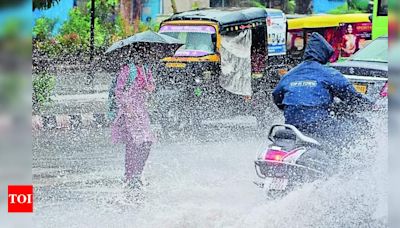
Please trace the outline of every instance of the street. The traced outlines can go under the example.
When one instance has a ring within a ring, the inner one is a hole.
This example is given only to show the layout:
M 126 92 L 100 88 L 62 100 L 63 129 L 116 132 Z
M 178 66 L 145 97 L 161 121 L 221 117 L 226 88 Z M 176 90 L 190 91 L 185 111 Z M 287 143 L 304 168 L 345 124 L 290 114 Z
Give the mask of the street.
M 400 123 L 400 77 L 394 77 L 400 70 L 400 17 L 396 16 L 400 8 L 400 1 L 375 0 L 59 0 L 35 0 L 31 1 L 3 1 L 0 10 L 0 131 L 0 165 L 0 227 L 75 228 L 314 228 L 385 228 L 399 224 L 400 198 L 397 193 L 400 189 L 399 129 Z M 25 126 L 28 112 L 31 117 L 31 127 Z
M 249 136 L 221 141 L 212 141 L 204 143 L 192 142 L 160 143 L 153 148 L 144 176 L 150 184 L 145 192 L 146 201 L 139 206 L 134 202 L 127 202 L 124 197 L 121 179 L 123 175 L 123 147 L 110 144 L 108 129 L 98 129 L 90 131 L 84 130 L 74 132 L 62 132 L 56 133 L 44 132 L 34 141 L 34 184 L 36 188 L 37 227 L 48 227 L 64 225 L 70 227 L 77 226 L 94 227 L 100 224 L 104 227 L 132 227 L 134 223 L 152 222 L 164 224 L 163 220 L 173 226 L 184 226 L 185 217 L 197 214 L 198 218 L 192 221 L 186 221 L 201 224 L 206 221 L 208 216 L 220 216 L 224 210 L 229 210 L 229 214 L 237 213 L 237 208 L 250 210 L 255 203 L 262 202 L 263 196 L 251 181 L 254 173 L 252 160 L 255 156 L 259 142 Z M 221 224 L 235 222 L 233 218 Z M 160 217 L 154 221 L 147 216 Z M 153 210 L 160 211 L 158 215 Z M 208 221 L 212 224 L 217 221 Z M 151 224 L 142 224 L 147 227 Z M 172 216 L 177 216 L 175 221 Z M 147 219 L 142 215 L 146 214 Z
M 36 133 L 33 138 L 33 180 L 35 188 L 35 212 L 34 223 L 36 227 L 379 227 L 385 225 L 386 202 L 384 173 L 387 166 L 386 142 L 381 145 L 385 148 L 366 149 L 369 145 L 367 141 L 351 151 L 355 153 L 361 150 L 365 156 L 349 157 L 348 172 L 339 173 L 328 180 L 306 185 L 282 199 L 267 201 L 262 190 L 251 182 L 256 179 L 253 160 L 266 141 L 266 136 L 258 136 L 250 122 L 249 126 L 217 127 L 205 127 L 201 140 L 188 137 L 184 137 L 170 141 L 160 140 L 153 148 L 144 175 L 148 184 L 144 191 L 142 200 L 136 202 L 122 186 L 124 147 L 111 144 L 109 128 L 75 130 L 71 131 L 45 131 Z M 378 139 L 386 139 L 386 129 L 382 121 L 376 126 Z M 281 121 L 277 116 L 275 123 Z

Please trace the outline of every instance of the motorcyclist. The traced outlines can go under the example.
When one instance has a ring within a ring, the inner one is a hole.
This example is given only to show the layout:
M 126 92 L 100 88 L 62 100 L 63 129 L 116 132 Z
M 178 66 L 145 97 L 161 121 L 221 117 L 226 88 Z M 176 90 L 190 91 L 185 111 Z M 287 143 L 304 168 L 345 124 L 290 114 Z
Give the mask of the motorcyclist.
M 328 42 L 318 33 L 313 33 L 308 39 L 307 45 L 303 57 L 304 61 L 283 76 L 273 92 L 273 101 L 280 109 L 284 111 L 285 122 L 294 126 L 304 133 L 312 136 L 316 135 L 335 144 L 343 143 L 343 138 L 339 137 L 347 133 L 349 127 L 347 123 L 342 123 L 331 117 L 331 108 L 335 97 L 340 99 L 346 106 L 349 110 L 362 104 L 367 105 L 372 104 L 365 96 L 357 92 L 351 83 L 338 71 L 325 65 L 333 54 L 334 50 Z

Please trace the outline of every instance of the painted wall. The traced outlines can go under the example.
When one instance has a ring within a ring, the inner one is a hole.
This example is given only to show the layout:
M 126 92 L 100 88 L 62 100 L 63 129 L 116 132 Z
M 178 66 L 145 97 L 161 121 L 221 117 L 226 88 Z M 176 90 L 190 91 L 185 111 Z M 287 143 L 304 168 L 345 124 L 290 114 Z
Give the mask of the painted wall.
M 8 23 L 17 19 L 17 20 L 22 22 L 25 28 L 21 28 L 21 33 L 22 31 L 25 35 L 27 32 L 28 36 L 31 30 L 30 25 L 31 17 L 30 13 L 32 9 L 32 3 L 31 1 L 27 1 L 25 2 L 19 6 L 10 8 L 4 8 L 0 9 L 0 33 L 2 33 L 4 26 Z
M 161 10 L 162 0 L 144 0 L 142 12 L 141 19 L 143 22 L 149 22 L 146 20 L 151 19 L 151 21 L 154 21 L 161 12 Z
M 313 13 L 317 13 L 315 14 L 322 13 L 326 13 L 338 7 L 343 5 L 347 1 L 343 0 L 314 0 L 313 3 Z
M 36 20 L 41 17 L 45 17 L 49 18 L 56 19 L 58 20 L 53 31 L 53 34 L 57 34 L 62 25 L 68 18 L 69 11 L 74 7 L 74 0 L 61 0 L 60 2 L 49 9 L 43 10 L 36 10 L 32 12 L 33 26 L 34 26 Z
M 176 0 L 176 3 L 178 12 L 192 10 L 192 7 L 193 3 L 198 2 L 200 8 L 205 8 L 210 7 L 210 0 Z M 163 5 L 162 14 L 172 14 L 171 0 L 161 0 L 163 1 Z

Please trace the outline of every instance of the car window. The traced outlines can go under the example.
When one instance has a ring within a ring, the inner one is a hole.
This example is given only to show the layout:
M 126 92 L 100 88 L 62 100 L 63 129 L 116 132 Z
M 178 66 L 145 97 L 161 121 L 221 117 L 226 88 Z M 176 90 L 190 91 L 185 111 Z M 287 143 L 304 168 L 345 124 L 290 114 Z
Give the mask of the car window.
M 364 48 L 355 53 L 350 59 L 350 60 L 355 61 L 360 61 L 381 62 L 388 62 L 388 39 L 386 38 L 379 38 L 372 42 Z
M 378 0 L 378 16 L 388 16 L 388 0 Z

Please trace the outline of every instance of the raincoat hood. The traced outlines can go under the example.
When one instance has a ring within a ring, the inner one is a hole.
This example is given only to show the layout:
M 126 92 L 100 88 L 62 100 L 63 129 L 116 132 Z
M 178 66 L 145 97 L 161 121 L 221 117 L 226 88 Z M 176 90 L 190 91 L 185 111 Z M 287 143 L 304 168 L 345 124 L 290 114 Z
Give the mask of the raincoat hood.
M 329 60 L 332 55 L 333 55 L 334 51 L 333 47 L 324 39 L 324 37 L 319 34 L 315 32 L 309 37 L 305 51 L 303 56 L 304 60 L 316 61 L 322 64 L 326 64 Z

